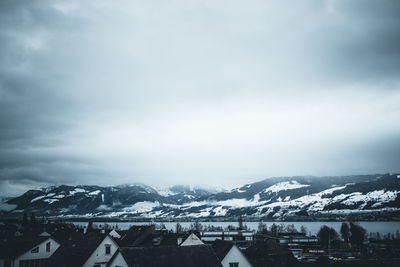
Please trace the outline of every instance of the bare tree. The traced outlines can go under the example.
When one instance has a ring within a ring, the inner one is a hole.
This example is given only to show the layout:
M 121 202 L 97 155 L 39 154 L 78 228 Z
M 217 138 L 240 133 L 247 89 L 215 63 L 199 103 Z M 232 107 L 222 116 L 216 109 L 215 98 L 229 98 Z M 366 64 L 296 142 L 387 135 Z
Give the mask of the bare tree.
M 360 245 L 364 242 L 366 235 L 366 230 L 361 226 L 352 222 L 350 224 L 350 231 L 351 233 L 350 240 L 352 244 Z
M 327 226 L 326 225 L 322 225 L 317 235 L 318 237 L 318 238 L 323 245 L 327 247 L 330 245 L 330 242 L 335 241 L 339 239 L 339 236 L 335 229 Z
M 256 232 L 261 233 L 267 233 L 267 225 L 261 221 L 260 221 L 258 225 L 258 231 Z
M 308 230 L 304 225 L 301 225 L 300 230 L 300 232 L 306 235 Z
M 342 237 L 344 241 L 344 242 L 348 243 L 349 241 L 350 234 L 349 229 L 349 225 L 347 223 L 343 222 L 341 226 L 340 231 Z
M 183 227 L 180 225 L 182 224 L 176 223 L 175 229 L 176 231 L 176 233 L 180 233 L 183 232 Z
M 278 226 L 274 223 L 273 223 L 270 228 L 271 235 L 273 236 L 277 236 L 278 234 Z

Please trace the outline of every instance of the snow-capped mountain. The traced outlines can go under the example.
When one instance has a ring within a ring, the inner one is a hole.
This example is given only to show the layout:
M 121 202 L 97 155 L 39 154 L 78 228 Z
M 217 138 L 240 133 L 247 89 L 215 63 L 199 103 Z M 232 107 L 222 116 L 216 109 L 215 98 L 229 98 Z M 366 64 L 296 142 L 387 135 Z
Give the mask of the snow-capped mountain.
M 176 186 L 166 189 L 156 189 L 142 184 L 126 185 L 110 187 L 90 186 L 55 186 L 38 190 L 31 190 L 20 196 L 9 200 L 5 204 L 8 208 L 2 213 L 9 216 L 18 216 L 24 212 L 34 212 L 38 215 L 51 216 L 95 216 L 131 218 L 135 217 L 148 218 L 226 217 L 232 217 L 240 215 L 251 217 L 274 219 L 303 219 L 332 218 L 354 216 L 365 219 L 373 219 L 382 218 L 393 219 L 400 218 L 400 174 L 386 174 L 384 175 L 370 175 L 331 177 L 293 177 L 271 178 L 227 191 L 217 193 L 198 188 L 193 188 L 186 186 Z

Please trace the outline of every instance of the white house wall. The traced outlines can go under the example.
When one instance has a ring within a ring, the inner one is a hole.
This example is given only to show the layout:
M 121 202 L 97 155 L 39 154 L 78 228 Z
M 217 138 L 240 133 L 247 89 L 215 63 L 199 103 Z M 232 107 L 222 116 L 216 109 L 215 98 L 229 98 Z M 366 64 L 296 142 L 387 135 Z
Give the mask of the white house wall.
M 239 267 L 253 267 L 237 246 L 234 245 L 224 258 L 221 263 L 223 267 L 229 267 L 229 263 L 233 262 L 237 262 L 239 263 Z
M 50 258 L 53 253 L 59 248 L 60 244 L 54 240 L 50 238 L 45 241 L 41 243 L 37 246 L 31 248 L 30 250 L 19 256 L 14 260 L 14 266 L 19 266 L 19 261 L 22 260 L 29 260 L 42 259 L 46 259 Z M 37 253 L 31 253 L 32 248 L 33 249 L 37 247 L 39 247 L 39 252 Z M 46 251 L 46 245 L 49 241 L 51 243 L 49 252 Z
M 88 259 L 83 266 L 84 267 L 92 267 L 97 263 L 101 263 L 108 262 L 114 254 L 117 251 L 118 247 L 114 240 L 112 240 L 112 238 L 108 236 L 105 237 L 105 238 L 95 250 Z M 110 251 L 111 253 L 107 255 L 105 253 L 105 246 L 106 244 L 110 244 Z

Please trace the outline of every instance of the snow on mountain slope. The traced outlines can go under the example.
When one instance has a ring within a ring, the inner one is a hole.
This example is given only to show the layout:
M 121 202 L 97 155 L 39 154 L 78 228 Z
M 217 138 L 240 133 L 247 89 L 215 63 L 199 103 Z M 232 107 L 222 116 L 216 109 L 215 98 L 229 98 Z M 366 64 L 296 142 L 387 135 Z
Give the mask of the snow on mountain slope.
M 143 202 L 138 202 L 134 204 L 131 206 L 123 208 L 123 211 L 126 212 L 138 213 L 149 212 L 153 210 L 154 208 L 159 206 L 161 204 L 157 201 L 155 202 L 145 201 L 141 201 Z
M 162 196 L 166 197 L 178 194 L 168 189 L 157 189 L 158 194 Z
M 47 196 L 45 195 L 41 196 L 39 196 L 31 200 L 31 204 L 32 203 L 41 199 L 45 198 Z
M 311 185 L 305 185 L 301 184 L 296 181 L 290 181 L 288 182 L 281 182 L 273 185 L 267 188 L 266 188 L 264 192 L 278 192 L 284 190 L 289 190 L 306 187 L 308 187 Z
M 360 202 L 362 202 L 366 203 L 370 201 L 375 201 L 380 203 L 381 204 L 393 201 L 395 200 L 400 191 L 390 191 L 380 190 L 376 190 L 365 194 L 365 195 L 359 192 L 354 193 L 345 200 L 341 202 L 344 204 L 352 204 Z
M 368 213 L 378 217 L 395 215 L 400 213 L 400 181 L 397 174 L 349 176 L 333 177 L 295 177 L 273 178 L 250 184 L 228 191 L 213 193 L 203 189 L 186 186 L 176 186 L 166 189 L 160 189 L 156 190 L 146 185 L 136 184 L 110 187 L 90 186 L 55 186 L 39 190 L 31 190 L 16 198 L 8 200 L 6 204 L 16 208 L 1 212 L 11 216 L 18 216 L 23 212 L 34 212 L 39 215 L 46 216 L 94 216 L 117 217 L 166 218 L 205 217 L 234 217 L 239 215 L 253 217 L 263 217 L 275 219 L 315 216 L 333 216 L 332 214 L 346 215 L 354 213 Z

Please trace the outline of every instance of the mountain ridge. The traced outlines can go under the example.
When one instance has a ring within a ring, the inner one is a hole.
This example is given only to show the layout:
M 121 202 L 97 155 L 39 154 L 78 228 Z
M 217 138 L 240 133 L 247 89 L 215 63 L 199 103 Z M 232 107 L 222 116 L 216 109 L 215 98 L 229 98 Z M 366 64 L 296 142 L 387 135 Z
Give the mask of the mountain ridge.
M 39 216 L 76 217 L 139 218 L 173 219 L 192 218 L 216 218 L 241 216 L 251 218 L 261 218 L 275 220 L 290 220 L 303 219 L 307 220 L 316 218 L 329 219 L 336 219 L 353 217 L 364 219 L 395 219 L 400 218 L 400 174 L 375 174 L 371 175 L 330 176 L 323 177 L 309 176 L 277 177 L 266 179 L 221 192 L 212 192 L 202 188 L 179 185 L 162 190 L 151 187 L 144 184 L 136 184 L 113 186 L 83 185 L 75 186 L 65 185 L 53 186 L 40 189 L 29 190 L 20 196 L 10 199 L 5 204 L 9 208 L 0 212 L 5 216 L 18 216 L 25 212 L 33 212 Z

